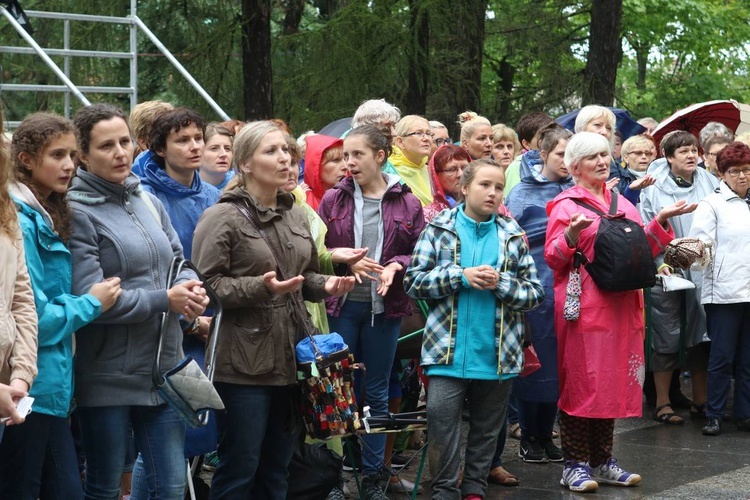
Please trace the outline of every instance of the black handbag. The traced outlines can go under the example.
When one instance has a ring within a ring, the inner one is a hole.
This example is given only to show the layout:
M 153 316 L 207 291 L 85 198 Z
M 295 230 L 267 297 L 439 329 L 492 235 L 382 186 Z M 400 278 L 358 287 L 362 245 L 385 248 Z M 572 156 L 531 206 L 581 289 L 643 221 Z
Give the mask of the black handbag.
M 173 287 L 173 282 L 184 268 L 192 269 L 203 283 L 214 311 L 209 333 L 209 346 L 206 358 L 207 375 L 203 373 L 202 369 L 192 357 L 187 356 L 174 367 L 164 372 L 160 366 L 160 360 L 163 346 L 164 332 L 168 322 L 173 313 L 169 312 L 162 313 L 159 335 L 159 342 L 152 372 L 153 383 L 158 393 L 185 422 L 190 427 L 207 426 L 210 410 L 224 410 L 224 405 L 212 382 L 215 362 L 218 333 L 222 315 L 222 308 L 220 300 L 191 263 L 186 260 L 179 260 L 174 258 L 167 280 L 167 288 Z

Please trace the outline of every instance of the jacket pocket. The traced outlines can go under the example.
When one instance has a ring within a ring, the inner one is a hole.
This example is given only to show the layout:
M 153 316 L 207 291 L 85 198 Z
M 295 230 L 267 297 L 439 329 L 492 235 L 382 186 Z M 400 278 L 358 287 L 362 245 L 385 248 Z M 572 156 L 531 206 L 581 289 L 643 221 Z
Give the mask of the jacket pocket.
M 231 365 L 236 372 L 248 375 L 259 375 L 266 374 L 272 371 L 274 367 L 274 359 L 275 351 L 273 329 L 273 315 L 271 308 L 252 308 L 253 316 L 252 321 L 235 322 L 232 335 Z

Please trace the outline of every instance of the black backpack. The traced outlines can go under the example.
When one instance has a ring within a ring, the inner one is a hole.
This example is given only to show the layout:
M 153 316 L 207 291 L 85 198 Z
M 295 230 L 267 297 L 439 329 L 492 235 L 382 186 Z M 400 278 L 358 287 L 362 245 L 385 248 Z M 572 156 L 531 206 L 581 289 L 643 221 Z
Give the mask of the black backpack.
M 613 292 L 634 290 L 653 287 L 656 282 L 656 266 L 648 239 L 643 229 L 638 223 L 623 216 L 617 216 L 618 194 L 614 191 L 608 215 L 585 202 L 572 200 L 577 204 L 590 210 L 601 217 L 594 244 L 594 260 L 585 265 L 586 270 L 600 289 Z

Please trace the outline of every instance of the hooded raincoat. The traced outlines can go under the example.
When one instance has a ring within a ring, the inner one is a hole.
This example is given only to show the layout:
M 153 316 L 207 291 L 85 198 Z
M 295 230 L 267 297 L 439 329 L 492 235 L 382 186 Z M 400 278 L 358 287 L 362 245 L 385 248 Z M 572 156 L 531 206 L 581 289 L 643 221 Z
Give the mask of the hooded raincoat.
M 342 139 L 319 134 L 306 137 L 306 142 L 304 181 L 309 188 L 306 194 L 307 204 L 316 211 L 326 190 L 321 180 L 320 173 L 323 158 L 326 151 L 335 147 L 339 147 L 343 145 Z
M 426 167 L 427 160 L 426 156 L 421 163 L 417 164 L 408 159 L 400 148 L 393 146 L 393 151 L 389 159 L 401 180 L 408 185 L 413 193 L 420 201 L 423 207 L 433 202 L 433 195 L 431 187 L 430 176 Z
M 682 345 L 690 347 L 704 341 L 708 341 L 705 312 L 700 303 L 701 297 L 702 275 L 701 271 L 681 270 L 682 276 L 694 283 L 697 288 L 667 293 L 658 287 L 652 288 L 651 315 L 652 348 L 659 353 L 677 353 Z M 670 176 L 670 168 L 666 159 L 660 157 L 649 166 L 648 173 L 657 178 L 657 183 L 642 190 L 639 208 L 642 219 L 646 223 L 650 222 L 663 207 L 671 205 L 681 200 L 685 200 L 689 203 L 698 203 L 715 190 L 719 183 L 718 179 L 708 171 L 698 168 L 694 172 L 692 186 L 680 188 Z M 694 217 L 694 212 L 669 219 L 677 239 L 688 236 Z M 656 264 L 659 268 L 664 262 L 664 257 L 661 252 L 656 258 Z
M 642 291 L 608 292 L 598 288 L 583 265 L 580 269 L 581 278 L 580 317 L 576 322 L 563 319 L 563 308 L 566 298 L 566 289 L 576 250 L 567 245 L 564 234 L 573 214 L 582 213 L 595 221 L 580 233 L 577 247 L 590 262 L 594 259 L 594 244 L 601 217 L 572 201 L 577 199 L 608 213 L 612 193 L 604 189 L 605 205 L 590 192 L 578 185 L 564 191 L 547 205 L 549 220 L 546 236 L 545 259 L 554 273 L 555 312 L 554 319 L 558 342 L 558 368 L 560 384 L 559 408 L 572 416 L 591 418 L 611 418 L 640 417 L 642 410 L 642 389 L 645 373 L 643 342 L 644 328 L 644 303 Z M 673 239 L 674 233 L 670 227 L 667 232 L 655 219 L 644 228 L 655 257 Z M 617 215 L 641 223 L 641 219 L 636 208 L 619 194 Z
M 557 357 L 557 341 L 554 322 L 550 321 L 554 314 L 555 298 L 553 288 L 554 279 L 552 271 L 544 259 L 545 238 L 549 219 L 546 210 L 547 203 L 564 191 L 574 185 L 572 178 L 568 176 L 556 182 L 551 181 L 542 175 L 543 163 L 539 151 L 529 151 L 521 160 L 521 182 L 513 188 L 505 201 L 512 216 L 526 233 L 530 250 L 540 281 L 544 288 L 544 300 L 539 306 L 526 314 L 526 321 L 531 334 L 530 339 L 540 359 L 541 369 L 526 377 L 519 378 L 514 381 L 514 393 L 522 400 L 536 402 L 556 402 L 559 395 L 559 387 Z
M 141 177 L 141 184 L 144 190 L 153 194 L 162 202 L 177 233 L 186 259 L 191 258 L 193 236 L 198 220 L 204 211 L 217 202 L 221 194 L 217 188 L 202 180 L 196 171 L 190 187 L 184 185 L 171 178 L 153 156 L 144 165 Z

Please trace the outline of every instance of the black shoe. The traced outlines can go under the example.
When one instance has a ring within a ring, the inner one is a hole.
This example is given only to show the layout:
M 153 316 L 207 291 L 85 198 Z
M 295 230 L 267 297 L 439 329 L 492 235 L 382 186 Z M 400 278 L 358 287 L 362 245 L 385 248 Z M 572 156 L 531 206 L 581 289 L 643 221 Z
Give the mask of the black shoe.
M 392 455 L 391 459 L 390 464 L 391 469 L 399 470 L 404 468 L 407 464 L 409 462 L 409 458 L 401 454 L 395 453 L 397 454 Z
M 362 482 L 362 491 L 364 500 L 388 500 L 388 499 L 380 485 L 380 477 L 377 473 L 373 475 L 363 477 Z
M 550 462 L 563 462 L 563 456 L 561 448 L 557 447 L 553 442 L 551 438 L 542 441 L 542 446 L 544 450 L 545 455 Z
M 692 401 L 688 398 L 680 391 L 674 391 L 674 393 L 670 393 L 669 396 L 672 408 L 675 409 L 685 409 L 690 410 L 692 405 Z
M 718 436 L 721 432 L 721 420 L 718 418 L 709 418 L 706 425 L 702 428 L 702 434 L 708 436 Z
M 749 418 L 737 422 L 737 426 L 740 431 L 750 432 L 750 418 Z
M 522 437 L 519 449 L 518 456 L 522 458 L 524 462 L 531 463 L 546 463 L 548 460 L 545 454 L 545 450 L 539 440 L 534 437 L 526 438 Z
M 343 471 L 352 472 L 355 470 L 358 472 L 362 470 L 362 465 L 361 448 L 359 443 L 356 438 L 347 438 L 344 443 Z

